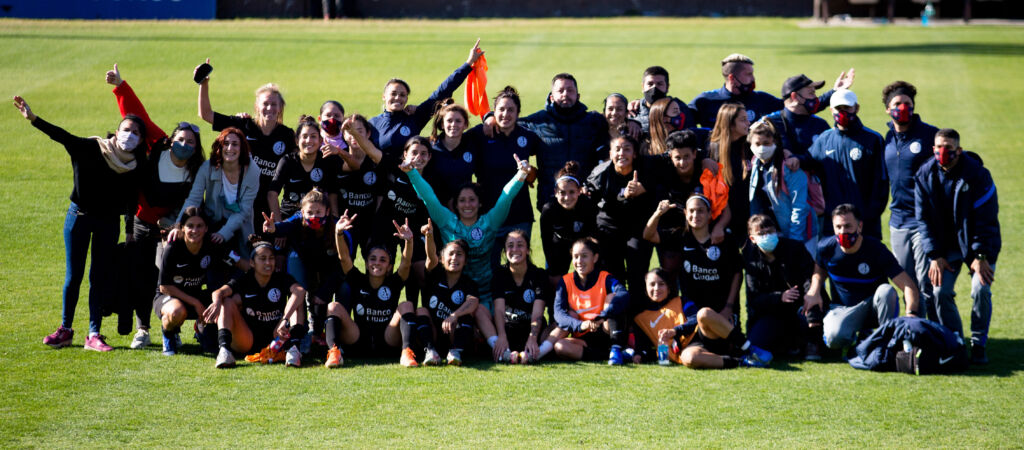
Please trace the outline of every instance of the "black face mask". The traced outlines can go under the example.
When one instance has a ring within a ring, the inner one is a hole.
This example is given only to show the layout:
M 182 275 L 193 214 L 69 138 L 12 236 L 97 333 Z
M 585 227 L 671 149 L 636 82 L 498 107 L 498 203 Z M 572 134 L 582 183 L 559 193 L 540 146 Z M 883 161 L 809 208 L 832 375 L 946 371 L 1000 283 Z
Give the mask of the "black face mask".
M 660 90 L 655 87 L 653 87 L 644 92 L 644 98 L 647 105 L 653 105 L 653 103 L 667 96 L 667 93 Z

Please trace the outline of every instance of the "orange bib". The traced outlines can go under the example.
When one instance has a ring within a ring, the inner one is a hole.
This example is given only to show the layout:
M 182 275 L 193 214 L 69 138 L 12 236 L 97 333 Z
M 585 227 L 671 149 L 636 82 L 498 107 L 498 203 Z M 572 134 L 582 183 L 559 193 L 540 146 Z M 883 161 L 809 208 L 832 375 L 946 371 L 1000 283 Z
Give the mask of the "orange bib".
M 586 291 L 580 289 L 576 286 L 572 272 L 563 276 L 563 281 L 566 286 L 567 290 L 569 306 L 577 315 L 580 320 L 593 320 L 599 316 L 604 309 L 608 293 L 606 286 L 606 280 L 609 275 L 607 271 L 600 271 L 596 284 Z
M 656 346 L 659 341 L 658 337 L 661 330 L 673 328 L 686 322 L 686 317 L 683 311 L 681 298 L 677 297 L 667 302 L 662 308 L 655 310 L 648 310 L 637 314 L 634 320 L 636 324 Z M 685 348 L 693 337 L 692 333 L 690 336 L 677 336 L 680 340 L 680 347 Z M 671 361 L 680 364 L 679 355 L 669 351 L 669 357 Z

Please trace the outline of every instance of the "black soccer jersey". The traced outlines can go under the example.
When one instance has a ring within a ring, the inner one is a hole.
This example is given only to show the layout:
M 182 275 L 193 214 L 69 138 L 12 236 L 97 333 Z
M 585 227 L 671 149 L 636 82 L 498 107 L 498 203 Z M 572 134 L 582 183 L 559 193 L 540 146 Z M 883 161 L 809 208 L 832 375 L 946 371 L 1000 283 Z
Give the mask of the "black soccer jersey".
M 478 297 L 478 285 L 463 272 L 455 284 L 451 286 L 448 285 L 446 272 L 440 264 L 427 274 L 422 296 L 425 305 L 429 310 L 432 318 L 437 321 L 445 319 L 464 304 L 469 295 Z
M 285 272 L 275 272 L 265 286 L 260 286 L 256 280 L 254 269 L 238 277 L 230 280 L 227 284 L 241 299 L 240 311 L 246 323 L 250 328 L 254 336 L 255 341 L 265 340 L 272 335 L 283 316 L 290 293 L 290 289 L 296 282 L 293 277 Z
M 694 302 L 698 308 L 709 307 L 716 311 L 721 311 L 725 306 L 731 287 L 733 277 L 742 270 L 742 260 L 730 236 L 718 244 L 711 244 L 710 239 L 705 243 L 699 243 L 692 233 L 687 232 L 677 239 L 662 240 L 662 244 L 683 251 L 683 268 L 680 282 L 682 290 L 681 295 L 685 300 Z
M 522 285 L 517 285 L 510 270 L 505 266 L 495 272 L 492 284 L 494 298 L 504 298 L 505 304 L 505 315 L 506 323 L 516 325 L 530 322 L 535 301 L 551 302 L 554 297 L 545 271 L 529 263 Z
M 381 330 L 387 326 L 392 318 L 397 308 L 405 282 L 398 274 L 393 273 L 385 277 L 382 284 L 377 288 L 372 287 L 368 276 L 357 269 L 353 267 L 345 277 L 351 289 L 349 304 L 354 316 L 354 320 L 361 330 L 367 325 L 375 330 Z
M 189 295 L 200 299 L 204 298 L 203 294 L 221 286 L 209 286 L 211 271 L 224 271 L 234 265 L 234 260 L 229 257 L 229 253 L 223 246 L 206 239 L 197 254 L 191 254 L 183 238 L 171 241 L 163 256 L 163 262 L 159 274 L 159 284 L 177 287 Z

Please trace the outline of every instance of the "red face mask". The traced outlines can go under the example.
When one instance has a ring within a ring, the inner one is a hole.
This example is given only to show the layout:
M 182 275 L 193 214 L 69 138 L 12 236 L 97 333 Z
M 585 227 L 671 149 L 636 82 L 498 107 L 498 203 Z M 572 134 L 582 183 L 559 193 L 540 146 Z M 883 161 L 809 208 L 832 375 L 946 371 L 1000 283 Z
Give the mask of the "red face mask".
M 837 125 L 845 128 L 849 125 L 853 118 L 854 114 L 841 110 L 837 110 L 833 113 L 833 117 Z
M 322 216 L 312 216 L 304 219 L 305 224 L 312 230 L 316 231 L 321 229 L 326 222 L 326 218 Z
M 854 232 L 852 233 L 841 233 L 836 236 L 839 244 L 843 249 L 848 249 L 855 245 L 860 233 Z
M 680 115 L 670 118 L 670 124 L 674 130 L 682 130 L 685 123 L 685 115 L 681 113 Z
M 333 118 L 329 118 L 321 122 L 321 128 L 325 131 L 328 136 L 337 136 L 340 132 L 341 122 Z
M 908 104 L 903 103 L 898 106 L 898 107 L 890 110 L 890 115 L 896 123 L 904 124 L 910 122 L 913 112 L 913 107 Z
M 933 147 L 933 151 L 936 159 L 939 164 L 944 167 L 949 166 L 953 161 L 956 155 L 956 150 L 943 147 Z

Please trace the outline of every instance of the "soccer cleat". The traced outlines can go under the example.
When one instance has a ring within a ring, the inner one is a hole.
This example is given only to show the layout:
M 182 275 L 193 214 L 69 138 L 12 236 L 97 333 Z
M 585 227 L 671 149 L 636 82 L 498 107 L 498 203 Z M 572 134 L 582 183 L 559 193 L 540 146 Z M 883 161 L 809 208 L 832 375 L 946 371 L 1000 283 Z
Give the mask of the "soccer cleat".
M 175 355 L 177 351 L 180 346 L 180 339 L 177 333 L 164 333 L 163 338 L 163 349 L 162 354 L 165 356 L 170 356 Z
M 751 344 L 747 353 L 741 358 L 740 363 L 742 366 L 763 368 L 768 367 L 773 357 L 772 353 Z
M 285 365 L 289 367 L 301 367 L 301 353 L 296 346 L 292 346 L 286 353 L 285 358 Z
M 341 351 L 337 346 L 333 346 L 327 353 L 327 359 L 325 363 L 325 367 L 330 368 L 337 368 L 343 366 L 343 359 Z
M 61 326 L 54 332 L 43 339 L 43 343 L 56 349 L 71 345 L 74 332 L 72 329 Z
M 419 365 L 416 360 L 415 354 L 411 348 L 406 347 L 402 351 L 400 360 L 400 364 L 405 367 L 418 367 Z
M 535 362 L 536 362 L 536 360 L 533 355 L 533 354 L 529 352 L 524 350 L 524 351 L 520 353 L 520 364 L 531 364 Z
M 462 362 L 461 355 L 461 350 L 457 349 L 453 349 L 448 352 L 446 360 L 448 365 L 453 366 L 461 366 Z
M 509 352 L 508 357 L 505 359 L 511 364 L 518 364 L 523 363 L 525 362 L 521 360 L 520 354 L 521 353 L 517 352 L 512 351 L 514 352 Z
M 972 343 L 970 353 L 970 363 L 973 365 L 985 365 L 989 363 L 984 346 L 975 344 Z
M 435 349 L 431 348 L 427 348 L 425 351 L 425 356 L 422 364 L 425 366 L 433 366 L 440 365 L 441 361 L 441 357 Z
M 145 329 L 139 329 L 134 336 L 130 345 L 130 349 L 141 349 L 146 347 L 151 344 L 151 340 L 149 331 Z
M 820 345 L 816 342 L 807 342 L 805 354 L 805 360 L 810 361 L 821 361 L 822 358 Z
M 610 351 L 608 361 L 608 365 L 624 365 L 624 358 L 623 353 L 620 346 L 617 345 L 613 345 Z
M 86 350 L 90 350 L 104 352 L 108 352 L 114 349 L 105 342 L 105 337 L 97 334 L 88 337 L 85 342 L 84 347 Z
M 506 349 L 499 358 L 497 362 L 506 362 L 514 364 L 516 363 L 512 361 L 512 359 L 515 354 L 515 352 L 513 352 L 508 349 Z
M 226 347 L 220 347 L 217 355 L 215 367 L 218 368 L 227 368 L 234 367 L 236 363 L 234 356 L 230 350 Z

